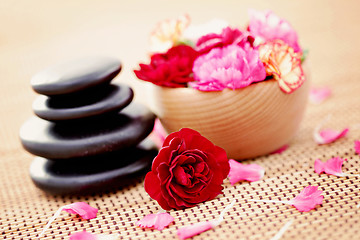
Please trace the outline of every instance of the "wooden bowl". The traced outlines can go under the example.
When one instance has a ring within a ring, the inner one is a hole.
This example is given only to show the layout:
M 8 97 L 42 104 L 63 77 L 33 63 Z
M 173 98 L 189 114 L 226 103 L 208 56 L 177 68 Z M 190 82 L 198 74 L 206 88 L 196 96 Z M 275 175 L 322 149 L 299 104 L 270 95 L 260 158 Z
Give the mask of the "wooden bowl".
M 278 149 L 289 142 L 298 130 L 301 121 L 307 104 L 310 81 L 305 81 L 303 85 L 291 94 L 286 94 L 281 91 L 276 80 L 270 80 L 253 84 L 243 89 L 233 90 L 226 89 L 219 92 L 203 92 L 189 88 L 168 88 L 155 86 L 154 91 L 154 100 L 152 109 L 159 118 L 165 129 L 169 133 L 173 132 L 185 127 L 195 129 L 215 144 L 225 149 L 229 158 L 238 159 L 242 159 L 251 158 L 270 153 Z

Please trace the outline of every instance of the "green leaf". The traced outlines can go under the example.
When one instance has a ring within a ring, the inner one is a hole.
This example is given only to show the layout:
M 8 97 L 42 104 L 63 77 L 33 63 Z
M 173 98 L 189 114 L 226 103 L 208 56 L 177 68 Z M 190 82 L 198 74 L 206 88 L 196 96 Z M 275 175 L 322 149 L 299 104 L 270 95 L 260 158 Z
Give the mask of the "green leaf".
M 303 63 L 306 59 L 309 53 L 309 50 L 308 49 L 304 49 L 302 55 L 301 59 L 301 63 Z
M 187 45 L 194 48 L 195 46 L 194 42 L 188 39 L 182 39 L 178 41 L 175 43 L 175 46 L 180 45 Z

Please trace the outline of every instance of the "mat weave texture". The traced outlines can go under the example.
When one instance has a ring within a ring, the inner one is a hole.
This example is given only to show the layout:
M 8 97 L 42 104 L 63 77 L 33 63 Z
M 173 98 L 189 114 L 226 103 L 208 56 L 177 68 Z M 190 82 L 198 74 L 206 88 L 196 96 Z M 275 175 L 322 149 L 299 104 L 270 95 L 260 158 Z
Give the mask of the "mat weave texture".
M 53 223 L 43 239 L 68 239 L 69 234 L 85 229 L 90 232 L 109 234 L 119 233 L 122 239 L 176 239 L 176 230 L 183 225 L 217 218 L 223 208 L 235 198 L 235 206 L 225 216 L 225 221 L 219 226 L 194 238 L 195 239 L 270 239 L 288 220 L 295 220 L 289 229 L 285 233 L 282 239 L 360 239 L 360 208 L 359 177 L 340 177 L 315 174 L 313 167 L 314 160 L 318 158 L 325 160 L 337 156 L 349 159 L 344 164 L 343 171 L 349 173 L 360 173 L 360 156 L 354 152 L 354 140 L 359 139 L 360 131 L 359 127 L 360 103 L 356 97 L 360 90 L 360 84 L 346 85 L 333 83 L 334 96 L 320 105 L 309 105 L 301 128 L 288 149 L 281 154 L 275 154 L 245 161 L 243 163 L 256 163 L 266 168 L 265 177 L 260 181 L 251 183 L 243 182 L 232 186 L 226 179 L 224 194 L 213 200 L 189 209 L 169 212 L 175 219 L 175 223 L 162 231 L 144 230 L 135 226 L 135 222 L 150 213 L 156 213 L 161 210 L 157 203 L 148 196 L 143 187 L 143 179 L 138 179 L 133 185 L 102 194 L 77 197 L 50 196 L 35 188 L 28 176 L 28 165 L 33 157 L 22 151 L 7 151 L 2 153 L 2 165 L 0 169 L 0 191 L 1 195 L 0 234 L 4 239 L 35 239 L 54 212 L 63 205 L 79 201 L 84 201 L 99 209 L 97 218 L 86 221 L 77 216 L 64 213 Z M 272 203 L 253 203 L 246 199 L 260 199 L 289 200 L 297 195 L 307 185 L 316 185 L 325 192 L 323 205 L 310 212 L 301 213 L 291 206 Z M 312 139 L 313 128 L 330 112 L 332 116 L 329 126 L 336 128 L 351 127 L 348 136 L 329 145 L 318 146 Z
M 177 239 L 176 232 L 178 228 L 191 223 L 215 219 L 231 201 L 236 200 L 234 207 L 225 214 L 223 224 L 192 239 L 199 240 L 221 240 L 240 239 L 269 240 L 289 221 L 293 219 L 293 223 L 280 239 L 360 240 L 360 177 L 339 177 L 315 173 L 313 166 L 315 159 L 319 158 L 323 161 L 336 156 L 349 159 L 343 164 L 343 171 L 347 173 L 360 174 L 360 156 L 354 151 L 354 140 L 360 140 L 360 72 L 359 65 L 360 49 L 356 43 L 360 36 L 360 28 L 356 25 L 360 20 L 360 4 L 356 0 L 342 1 L 331 0 L 275 1 L 229 1 L 229 6 L 214 0 L 206 1 L 208 5 L 204 11 L 203 1 L 145 1 L 141 4 L 137 1 L 90 1 L 80 0 L 75 2 L 51 1 L 7 1 L 7 8 L 0 7 L 0 19 L 3 23 L 0 40 L 0 88 L 1 92 L 0 145 L 0 239 L 36 239 L 48 220 L 61 206 L 82 200 L 99 209 L 97 218 L 84 221 L 78 216 L 62 212 L 42 239 L 69 239 L 70 234 L 84 230 L 95 233 L 119 234 L 121 239 Z M 232 186 L 226 178 L 224 193 L 215 199 L 189 209 L 169 212 L 176 220 L 173 224 L 161 231 L 141 229 L 134 224 L 149 213 L 156 213 L 161 210 L 158 204 L 148 196 L 143 187 L 143 177 L 135 180 L 132 185 L 100 194 L 79 197 L 71 196 L 52 196 L 36 188 L 29 177 L 28 170 L 33 157 L 22 149 L 18 135 L 21 124 L 32 115 L 31 103 L 36 97 L 29 85 L 30 77 L 45 66 L 71 58 L 95 54 L 117 56 L 126 62 L 123 72 L 116 81 L 129 82 L 135 87 L 135 100 L 142 102 L 148 101 L 141 92 L 142 86 L 135 81 L 132 70 L 146 53 L 146 43 L 149 31 L 158 20 L 188 12 L 198 22 L 217 16 L 235 23 L 246 23 L 246 9 L 250 7 L 264 9 L 269 8 L 288 19 L 298 31 L 303 45 L 310 50 L 309 63 L 313 85 L 330 87 L 333 91 L 333 96 L 320 105 L 308 104 L 305 116 L 298 133 L 290 143 L 289 148 L 281 154 L 269 155 L 244 161 L 244 163 L 255 163 L 264 167 L 266 171 L 263 180 L 254 183 L 242 182 Z M 323 191 L 324 199 L 323 204 L 310 212 L 302 213 L 291 206 L 272 203 L 255 203 L 247 199 L 291 200 L 307 185 L 316 185 Z M 330 114 L 332 118 L 325 126 L 337 129 L 350 128 L 348 135 L 331 144 L 318 146 L 312 138 L 313 128 Z M 147 10 L 154 6 L 163 6 L 154 12 Z

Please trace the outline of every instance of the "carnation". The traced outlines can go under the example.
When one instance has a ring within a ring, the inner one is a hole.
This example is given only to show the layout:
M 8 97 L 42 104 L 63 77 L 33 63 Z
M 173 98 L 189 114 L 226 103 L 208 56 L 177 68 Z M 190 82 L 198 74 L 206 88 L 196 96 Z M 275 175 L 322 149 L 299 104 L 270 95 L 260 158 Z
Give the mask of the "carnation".
M 166 210 L 175 209 L 182 209 L 188 207 L 192 207 L 202 202 L 213 199 L 222 192 L 223 186 L 222 187 L 223 180 L 227 177 L 230 168 L 227 156 L 225 150 L 220 147 L 216 146 L 195 130 L 184 128 L 178 132 L 174 132 L 167 136 L 158 154 L 155 158 L 152 165 L 152 170 L 146 176 L 144 186 L 146 191 L 153 199 L 157 201 L 162 208 Z
M 134 70 L 135 73 L 138 78 L 152 83 L 156 85 L 168 87 L 186 87 L 188 82 L 193 81 L 192 72 L 192 68 L 194 60 L 197 56 L 197 52 L 192 48 L 188 46 L 184 45 L 180 45 L 171 48 L 165 53 L 152 55 L 150 64 L 140 64 L 140 70 Z
M 252 37 L 250 33 L 246 31 L 242 32 L 238 29 L 229 27 L 227 27 L 222 30 L 221 34 L 212 33 L 205 35 L 200 38 L 199 39 L 196 44 L 196 50 L 203 54 L 208 52 L 212 49 L 218 47 L 225 47 L 225 46 L 234 44 L 237 45 L 244 47 L 246 43 L 248 43 L 252 46 L 254 41 L 254 37 Z
M 266 72 L 263 63 L 260 61 L 258 51 L 247 45 L 244 48 L 237 45 L 230 45 L 223 48 L 214 48 L 207 54 L 201 56 L 196 59 L 193 66 L 194 77 L 197 82 L 192 83 L 191 86 L 196 89 L 203 91 L 222 91 L 224 88 L 237 89 L 245 87 L 252 83 L 264 80 L 266 76 Z
M 296 53 L 301 51 L 298 41 L 298 36 L 296 32 L 288 21 L 279 17 L 270 10 L 264 11 L 257 11 L 250 8 L 249 13 L 250 20 L 249 27 L 250 32 L 255 36 L 260 38 L 262 43 L 263 42 L 275 40 L 281 40 L 293 48 Z
M 188 16 L 186 15 L 175 20 L 167 20 L 157 25 L 151 36 L 151 50 L 158 49 L 158 52 L 152 52 L 150 64 L 139 64 L 140 69 L 133 71 L 138 78 L 162 87 L 181 88 L 192 88 L 199 91 L 221 91 L 225 89 L 237 90 L 258 82 L 269 80 L 277 81 L 281 90 L 286 94 L 290 94 L 300 87 L 305 80 L 302 68 L 302 62 L 305 57 L 299 43 L 297 34 L 289 22 L 281 18 L 271 11 L 263 11 L 249 10 L 249 25 L 242 28 L 230 25 L 224 20 L 213 20 L 206 24 L 192 25 Z M 286 58 L 281 58 L 282 54 L 286 55 Z

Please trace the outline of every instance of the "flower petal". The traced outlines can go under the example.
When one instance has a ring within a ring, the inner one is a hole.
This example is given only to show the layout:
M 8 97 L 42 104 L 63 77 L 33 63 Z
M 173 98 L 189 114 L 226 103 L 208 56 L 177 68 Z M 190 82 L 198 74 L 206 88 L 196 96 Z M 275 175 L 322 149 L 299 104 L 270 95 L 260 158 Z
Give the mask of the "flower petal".
M 349 130 L 349 128 L 346 128 L 341 131 L 339 131 L 331 129 L 325 129 L 314 133 L 314 137 L 315 141 L 319 144 L 327 144 L 335 141 L 345 136 Z
M 355 140 L 354 144 L 355 152 L 360 155 L 360 141 L 359 140 Z
M 75 203 L 74 203 L 64 206 L 62 210 L 72 214 L 76 214 L 80 215 L 83 219 L 87 219 L 86 220 L 95 218 L 97 214 L 98 210 L 98 209 L 92 207 L 86 203 L 84 202 L 77 202 Z
M 326 129 L 320 130 L 322 126 L 325 122 L 329 120 L 330 117 L 329 116 L 323 120 L 319 125 L 315 127 L 313 134 L 313 137 L 316 143 L 321 144 L 327 144 L 335 141 L 341 138 L 346 136 L 346 135 L 349 130 L 349 128 L 346 128 L 341 131 L 330 129 Z
M 324 196 L 321 195 L 323 191 L 319 190 L 318 191 L 318 186 L 307 186 L 301 191 L 299 195 L 298 195 L 293 199 L 289 201 L 289 204 L 293 205 L 295 207 L 300 211 L 303 212 L 307 212 L 315 208 L 316 206 L 317 205 L 322 204 Z
M 316 173 L 320 174 L 323 172 L 325 172 L 327 174 L 338 176 L 340 177 L 344 175 L 342 171 L 342 168 L 343 162 L 347 160 L 348 159 L 343 159 L 339 157 L 335 157 L 328 160 L 324 163 L 319 160 L 320 159 L 315 160 L 314 166 L 315 170 Z
M 60 215 L 62 211 L 65 211 L 72 214 L 78 214 L 84 219 L 88 220 L 96 217 L 98 210 L 99 209 L 94 208 L 83 202 L 78 202 L 67 205 L 66 205 L 58 209 L 56 213 L 52 216 L 38 237 L 40 239 L 46 231 L 50 226 L 53 221 Z
M 235 89 L 243 88 L 255 82 L 259 82 L 265 80 L 266 76 L 266 72 L 264 66 L 260 60 L 258 50 L 251 48 L 249 43 L 246 43 L 244 48 L 237 45 L 230 45 L 220 48 L 214 48 L 209 52 L 198 57 L 194 62 L 193 69 L 195 82 L 189 83 L 192 87 L 201 91 L 216 91 L 224 89 L 224 88 Z M 201 88 L 206 85 L 205 89 Z
M 220 214 L 219 218 L 215 220 L 210 221 L 200 222 L 183 227 L 178 229 L 177 234 L 179 238 L 179 239 L 183 240 L 194 236 L 211 229 L 217 226 L 223 221 L 225 213 L 234 205 L 235 201 L 234 199 Z
M 176 42 L 180 40 L 184 30 L 187 28 L 190 23 L 190 17 L 186 14 L 175 19 L 171 19 L 165 20 L 159 23 L 158 24 L 155 29 L 152 33 L 150 39 L 150 47 L 152 52 L 164 52 L 173 46 Z
M 98 240 L 97 236 L 94 234 L 89 233 L 85 231 L 81 231 L 83 232 L 79 232 L 72 234 L 71 234 L 69 239 L 72 240 Z
M 286 150 L 286 149 L 290 146 L 286 144 L 286 145 L 283 146 L 276 150 L 269 154 L 280 154 Z
M 291 93 L 301 86 L 305 80 L 305 77 L 302 69 L 301 62 L 301 54 L 293 51 L 295 50 L 281 40 L 274 40 L 276 41 L 267 42 L 259 46 L 259 52 L 260 58 L 264 65 L 268 76 L 272 76 L 278 83 L 281 90 L 286 93 Z
M 323 162 L 319 159 L 316 159 L 314 163 L 314 168 L 316 173 L 321 174 L 323 172 L 324 172 L 325 167 Z
M 205 222 L 201 222 L 186 226 L 179 229 L 178 228 L 177 234 L 179 238 L 179 239 L 183 240 L 194 236 L 211 229 L 214 227 L 211 221 L 207 221 Z
M 161 148 L 167 135 L 167 134 L 159 119 L 157 118 L 155 121 L 154 127 L 151 135 L 150 136 L 151 138 L 159 149 Z
M 248 11 L 250 20 L 249 25 L 249 29 L 251 33 L 257 37 L 262 38 L 260 39 L 268 41 L 275 40 L 282 40 L 290 46 L 297 52 L 301 52 L 301 49 L 298 43 L 298 37 L 296 31 L 292 27 L 289 22 L 284 19 L 282 19 L 275 14 L 271 10 L 261 11 L 250 9 Z
M 328 87 L 322 87 L 314 88 L 315 87 L 311 88 L 309 95 L 309 101 L 315 104 L 319 104 L 321 103 L 331 96 L 332 92 L 330 88 Z
M 228 176 L 231 184 L 233 185 L 238 182 L 242 180 L 251 181 L 249 182 L 258 181 L 264 176 L 265 170 L 264 168 L 256 164 L 247 164 L 249 165 L 242 164 L 232 159 L 229 160 L 230 167 L 230 171 Z
M 158 230 L 162 230 L 175 220 L 174 219 L 170 214 L 166 213 L 158 213 L 156 214 L 150 214 L 146 216 L 142 219 L 135 223 L 140 227 L 145 228 L 154 228 Z
M 162 189 L 153 187 L 154 186 L 160 186 L 161 184 L 159 178 L 151 171 L 146 174 L 144 184 L 144 188 L 151 198 L 157 201 L 162 208 L 166 210 L 170 210 L 171 208 L 168 204 L 166 200 L 164 198 L 161 192 L 161 190 Z
M 120 238 L 120 236 L 116 234 L 109 234 L 111 235 L 105 234 L 95 234 L 89 233 L 85 231 L 81 231 L 83 232 L 78 232 L 70 235 L 70 236 L 69 240 L 119 240 Z

